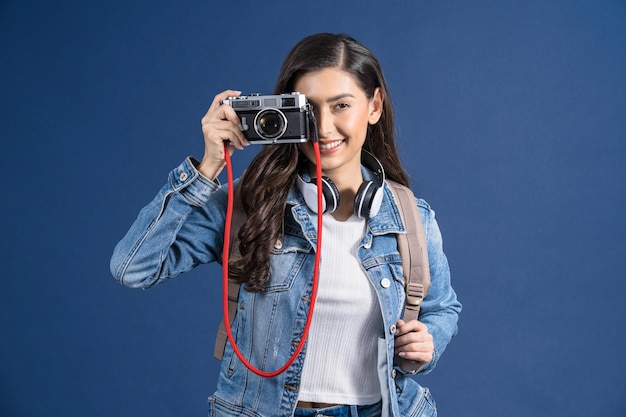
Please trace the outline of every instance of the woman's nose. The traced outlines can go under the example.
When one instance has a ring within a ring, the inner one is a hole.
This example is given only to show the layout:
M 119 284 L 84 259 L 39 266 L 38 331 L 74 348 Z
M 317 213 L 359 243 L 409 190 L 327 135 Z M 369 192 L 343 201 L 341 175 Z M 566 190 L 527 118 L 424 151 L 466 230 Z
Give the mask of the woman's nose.
M 322 111 L 318 111 L 316 114 L 317 123 L 318 127 L 318 131 L 320 138 L 328 137 L 333 131 L 334 125 L 332 120 L 332 116 L 326 112 Z

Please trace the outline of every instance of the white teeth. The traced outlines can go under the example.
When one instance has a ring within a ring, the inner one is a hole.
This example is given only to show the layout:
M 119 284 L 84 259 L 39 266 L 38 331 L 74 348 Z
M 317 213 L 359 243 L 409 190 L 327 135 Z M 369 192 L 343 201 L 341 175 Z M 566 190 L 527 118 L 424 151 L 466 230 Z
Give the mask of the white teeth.
M 344 140 L 338 140 L 336 141 L 324 143 L 320 143 L 319 148 L 320 146 L 320 149 L 328 150 L 336 147 L 340 145 L 343 141 Z

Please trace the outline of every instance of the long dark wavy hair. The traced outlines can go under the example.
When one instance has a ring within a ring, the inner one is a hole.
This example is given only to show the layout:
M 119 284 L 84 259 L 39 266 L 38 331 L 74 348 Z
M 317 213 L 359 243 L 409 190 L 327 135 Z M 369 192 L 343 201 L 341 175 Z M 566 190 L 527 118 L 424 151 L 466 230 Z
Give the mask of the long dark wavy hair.
M 300 160 L 304 157 L 297 144 L 266 145 L 251 162 L 241 179 L 239 187 L 239 195 L 247 217 L 238 234 L 241 257 L 229 261 L 229 274 L 231 278 L 245 285 L 246 291 L 255 292 L 261 291 L 269 276 L 270 255 L 275 243 L 281 236 L 288 195 L 295 181 Z M 342 34 L 319 33 L 306 37 L 293 47 L 284 61 L 273 94 L 292 92 L 299 78 L 305 73 L 326 68 L 338 68 L 351 74 L 370 100 L 373 96 L 376 88 L 380 88 L 384 99 L 382 115 L 376 125 L 369 125 L 363 148 L 377 157 L 381 162 L 385 170 L 386 177 L 408 186 L 408 177 L 400 162 L 395 143 L 392 105 L 380 64 L 371 51 L 348 35 Z

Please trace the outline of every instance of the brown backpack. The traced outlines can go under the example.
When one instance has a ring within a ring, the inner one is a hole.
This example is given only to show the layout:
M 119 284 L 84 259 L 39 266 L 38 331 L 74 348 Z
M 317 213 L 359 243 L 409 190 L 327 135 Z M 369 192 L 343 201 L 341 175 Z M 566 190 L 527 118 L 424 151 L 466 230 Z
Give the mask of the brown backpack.
M 398 249 L 401 256 L 405 283 L 406 302 L 403 317 L 405 322 L 418 318 L 421 304 L 427 293 L 430 286 L 430 274 L 426 241 L 422 223 L 413 192 L 409 188 L 391 180 L 385 180 L 398 204 L 403 222 L 406 230 L 406 234 L 397 234 Z M 231 253 L 238 253 L 238 232 L 246 217 L 238 196 L 234 200 L 234 204 L 230 237 L 231 246 Z M 240 285 L 239 283 L 229 280 L 228 285 L 228 306 L 229 316 L 231 321 L 236 314 Z M 227 339 L 227 335 L 223 319 L 217 332 L 214 355 L 218 360 L 222 359 Z

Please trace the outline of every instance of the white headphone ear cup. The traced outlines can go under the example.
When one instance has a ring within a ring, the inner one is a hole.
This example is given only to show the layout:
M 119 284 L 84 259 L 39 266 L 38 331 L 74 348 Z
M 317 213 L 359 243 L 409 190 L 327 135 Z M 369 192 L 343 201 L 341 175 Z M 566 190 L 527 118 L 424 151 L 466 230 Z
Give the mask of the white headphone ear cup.
M 299 175 L 297 175 L 297 186 L 303 197 L 307 206 L 317 214 L 317 190 L 315 185 L 310 183 L 305 182 L 303 178 Z M 325 212 L 325 201 L 322 201 L 322 207 Z
M 354 210 L 355 215 L 361 218 L 370 218 L 376 216 L 380 209 L 384 193 L 383 188 L 378 186 L 373 181 L 365 181 L 360 186 L 355 197 Z
M 371 181 L 364 181 L 360 186 L 356 194 L 354 204 L 354 214 L 360 218 L 366 218 L 370 217 L 372 200 L 377 188 L 375 184 Z
M 340 195 L 338 190 L 336 186 L 332 180 L 328 177 L 322 176 L 322 188 L 325 204 L 325 208 L 324 213 L 332 213 L 337 209 L 339 205 Z M 312 179 L 313 184 L 316 179 Z M 317 187 L 315 187 L 315 188 L 317 192 Z M 317 206 L 317 200 L 316 203 Z
M 376 186 L 376 189 L 370 205 L 369 216 L 369 217 L 373 217 L 377 215 L 381 207 L 384 194 L 384 187 L 380 187 Z
M 338 208 L 339 202 L 339 193 L 337 188 L 330 178 L 322 176 L 322 207 L 323 213 L 332 213 Z M 297 177 L 297 186 L 304 198 L 306 204 L 313 212 L 317 213 L 318 206 L 316 178 L 312 179 L 311 182 L 306 182 L 299 174 Z

